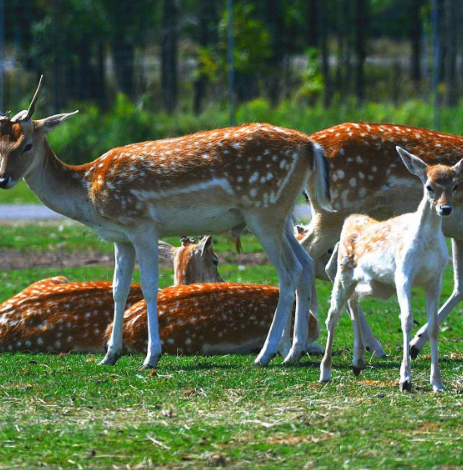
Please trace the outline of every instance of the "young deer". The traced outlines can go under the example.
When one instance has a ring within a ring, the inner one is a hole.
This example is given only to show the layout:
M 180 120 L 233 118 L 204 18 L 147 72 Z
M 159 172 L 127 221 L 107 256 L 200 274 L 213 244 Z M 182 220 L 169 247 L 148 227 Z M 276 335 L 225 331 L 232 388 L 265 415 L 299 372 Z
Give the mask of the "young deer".
M 444 236 L 441 229 L 442 218 L 451 215 L 454 192 L 458 186 L 458 181 L 463 178 L 463 159 L 452 167 L 444 165 L 427 165 L 424 161 L 401 148 L 396 147 L 408 171 L 420 178 L 424 189 L 424 195 L 416 212 L 403 215 L 381 222 L 364 215 L 352 215 L 347 218 L 342 229 L 340 241 L 333 258 L 337 255 L 337 271 L 335 277 L 331 305 L 326 323 L 328 335 L 325 353 L 320 367 L 321 371 L 320 381 L 329 381 L 331 377 L 332 348 L 335 328 L 345 302 L 351 298 L 358 307 L 358 297 L 365 296 L 389 298 L 396 289 L 400 307 L 403 336 L 403 359 L 400 371 L 400 390 L 411 390 L 411 373 L 409 343 L 413 321 L 411 309 L 411 289 L 414 284 L 426 287 L 426 302 L 431 350 L 431 367 L 430 382 L 434 391 L 444 390 L 439 368 L 437 339 L 439 327 L 437 318 L 438 304 L 441 291 L 442 272 L 449 260 Z M 353 370 L 358 376 L 364 365 L 364 347 L 357 308 L 351 308 L 355 332 Z
M 214 283 L 172 287 L 160 290 L 158 294 L 158 305 L 160 332 L 163 351 L 169 354 L 200 354 L 204 355 L 225 354 L 248 354 L 260 349 L 264 342 L 279 296 L 279 288 L 269 286 L 227 283 Z M 142 300 L 131 307 L 125 312 L 123 334 L 124 349 L 131 353 L 145 353 L 147 348 L 147 327 L 146 302 Z M 319 331 L 317 319 L 312 314 L 309 318 L 309 342 L 317 340 Z M 284 358 L 289 346 L 282 341 L 280 345 L 280 352 Z M 110 339 L 113 326 L 111 323 L 105 334 L 106 341 Z
M 362 213 L 381 220 L 415 210 L 422 196 L 422 187 L 417 178 L 410 174 L 401 162 L 396 150 L 397 144 L 418 156 L 429 165 L 439 164 L 454 165 L 462 158 L 463 137 L 449 134 L 406 126 L 388 124 L 344 123 L 312 134 L 310 137 L 324 148 L 330 164 L 331 201 L 336 212 L 327 212 L 315 201 L 311 199 L 312 217 L 308 233 L 301 243 L 315 261 L 338 242 L 345 217 L 351 214 Z M 443 322 L 454 306 L 463 299 L 463 193 L 456 193 L 454 204 L 454 216 L 442 220 L 442 229 L 445 236 L 452 238 L 454 277 L 455 283 L 453 293 L 439 311 L 439 325 Z M 417 333 L 411 342 L 411 357 L 415 358 L 428 340 L 428 325 L 424 325 Z M 380 357 L 384 352 L 371 333 L 367 342 L 364 325 L 368 326 L 360 310 L 365 342 L 368 349 Z
M 60 276 L 36 282 L 10 299 L 0 304 L 0 351 L 69 352 L 91 352 L 95 353 L 103 351 L 103 334 L 110 323 L 113 311 L 112 282 L 75 282 L 69 283 L 65 277 Z M 172 260 L 174 268 L 174 285 L 188 285 L 197 282 L 222 282 L 217 269 L 218 259 L 212 248 L 212 236 L 206 236 L 198 244 L 186 237 L 182 237 L 182 246 L 177 248 L 163 241 L 159 241 L 159 254 Z M 143 298 L 141 286 L 131 284 L 126 309 Z
M 295 290 L 297 299 L 293 346 L 288 358 L 298 357 L 307 346 L 307 321 L 314 277 L 313 262 L 294 237 L 289 214 L 303 188 L 307 188 L 312 200 L 326 210 L 330 210 L 328 178 L 328 169 L 323 151 L 306 134 L 266 124 L 252 124 L 198 133 L 184 137 L 133 144 L 111 150 L 93 162 L 79 166 L 69 166 L 59 160 L 48 145 L 46 135 L 74 113 L 56 115 L 40 120 L 31 120 L 41 85 L 41 80 L 29 108 L 10 119 L 8 114 L 0 117 L 0 187 L 6 189 L 13 187 L 21 177 L 47 206 L 90 227 L 102 238 L 115 244 L 115 270 L 113 286 L 115 306 L 114 327 L 106 355 L 100 364 L 115 364 L 122 350 L 122 321 L 136 256 L 139 260 L 142 287 L 147 306 L 149 343 L 143 368 L 155 367 L 161 355 L 157 311 L 158 269 L 157 240 L 161 237 L 186 233 L 216 233 L 230 230 L 237 235 L 246 225 L 256 235 L 277 271 L 281 290 L 273 321 L 263 348 L 255 361 L 265 366 L 277 352 L 286 317 L 291 310 Z

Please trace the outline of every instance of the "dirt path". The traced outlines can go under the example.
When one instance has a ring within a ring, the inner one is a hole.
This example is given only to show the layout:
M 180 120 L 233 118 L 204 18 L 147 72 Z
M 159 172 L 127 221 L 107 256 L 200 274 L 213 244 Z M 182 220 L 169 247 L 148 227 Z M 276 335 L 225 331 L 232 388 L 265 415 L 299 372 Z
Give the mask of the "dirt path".
M 114 258 L 112 254 L 98 252 L 76 251 L 71 252 L 67 251 L 34 251 L 12 250 L 0 250 L 0 265 L 2 270 L 16 270 L 30 268 L 63 267 L 94 266 L 114 266 Z M 257 265 L 269 263 L 268 259 L 264 253 L 243 253 L 239 255 L 233 252 L 224 252 L 218 254 L 221 264 L 225 264 L 234 263 L 242 265 Z M 170 262 L 165 260 L 161 260 L 160 265 L 167 268 L 172 266 Z

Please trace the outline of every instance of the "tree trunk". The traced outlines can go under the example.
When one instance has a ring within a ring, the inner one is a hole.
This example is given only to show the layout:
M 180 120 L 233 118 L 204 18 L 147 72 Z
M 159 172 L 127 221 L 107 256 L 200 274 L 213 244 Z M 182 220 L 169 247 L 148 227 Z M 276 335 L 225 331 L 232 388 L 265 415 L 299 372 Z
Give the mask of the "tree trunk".
M 116 77 L 118 88 L 121 91 L 131 98 L 134 98 L 134 61 L 135 53 L 134 46 L 132 43 L 121 37 L 113 41 L 111 46 L 114 63 Z
M 324 84 L 324 90 L 323 101 L 325 107 L 329 107 L 332 101 L 333 94 L 329 68 L 329 53 L 327 41 L 328 37 L 328 33 L 326 25 L 327 24 L 326 17 L 326 9 L 323 0 L 318 0 L 315 10 L 311 10 L 316 12 L 317 16 L 318 30 L 319 32 L 318 36 L 321 59 L 321 68 Z
M 364 68 L 366 57 L 366 43 L 368 23 L 367 4 L 367 0 L 355 0 L 355 35 L 354 44 L 356 59 L 355 84 L 355 93 L 359 102 L 365 101 L 365 72 Z
M 411 61 L 411 79 L 416 83 L 420 82 L 422 77 L 421 74 L 422 39 L 422 31 L 423 27 L 420 9 L 422 5 L 422 0 L 410 0 L 410 7 L 409 11 L 411 24 L 410 32 L 411 50 L 412 48 Z
M 174 113 L 177 103 L 178 87 L 177 83 L 178 77 L 178 68 L 177 19 L 177 9 L 175 1 L 171 0 L 164 0 L 161 39 L 161 72 L 162 94 L 162 100 L 164 109 L 170 114 Z
M 215 2 L 210 0 L 199 0 L 199 9 L 198 13 L 199 21 L 199 32 L 198 43 L 201 48 L 206 48 L 217 44 L 218 39 L 216 26 L 218 22 L 217 11 Z M 194 112 L 196 115 L 201 112 L 208 82 L 208 78 L 205 74 L 200 72 L 197 79 L 194 84 Z M 198 66 L 201 66 L 200 61 Z

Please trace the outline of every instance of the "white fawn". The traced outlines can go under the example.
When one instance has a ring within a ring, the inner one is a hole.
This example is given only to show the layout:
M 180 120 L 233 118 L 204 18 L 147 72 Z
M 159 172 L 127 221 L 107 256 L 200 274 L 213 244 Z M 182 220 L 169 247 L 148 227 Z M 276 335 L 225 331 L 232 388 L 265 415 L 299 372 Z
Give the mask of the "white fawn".
M 320 381 L 331 380 L 332 350 L 335 328 L 345 302 L 354 298 L 353 306 L 358 306 L 358 297 L 365 296 L 389 298 L 396 290 L 400 307 L 400 315 L 403 334 L 403 358 L 400 370 L 400 390 L 411 390 L 411 372 L 409 342 L 413 323 L 411 308 L 411 289 L 413 285 L 425 286 L 426 292 L 426 303 L 431 351 L 431 366 L 430 381 L 433 391 L 444 390 L 438 363 L 438 304 L 441 291 L 442 273 L 449 260 L 444 236 L 441 229 L 442 218 L 451 215 L 454 194 L 458 187 L 458 182 L 463 176 L 463 159 L 453 166 L 441 165 L 427 165 L 424 161 L 397 146 L 399 154 L 407 169 L 421 180 L 424 194 L 416 212 L 406 214 L 381 222 L 364 215 L 352 215 L 347 218 L 342 229 L 340 241 L 333 255 L 333 261 L 337 266 L 330 308 L 326 322 L 328 335 L 325 353 L 320 368 Z M 363 367 L 365 350 L 358 315 L 358 308 L 351 308 L 355 334 L 353 360 L 353 371 L 358 375 Z
M 112 282 L 68 282 L 64 276 L 38 281 L 0 305 L 0 351 L 69 352 L 103 352 L 103 335 L 111 321 L 113 312 Z M 217 269 L 218 259 L 212 248 L 212 236 L 206 236 L 198 244 L 186 237 L 182 237 L 182 246 L 177 248 L 163 241 L 159 241 L 159 255 L 173 260 L 174 274 L 174 285 L 186 285 L 198 282 L 222 282 Z M 126 304 L 126 309 L 143 298 L 141 287 L 132 283 Z
M 256 235 L 277 271 L 280 287 L 280 294 L 273 321 L 263 348 L 256 360 L 256 364 L 266 365 L 277 352 L 286 319 L 292 307 L 295 291 L 297 299 L 293 345 L 287 360 L 298 358 L 307 347 L 308 315 L 314 282 L 314 269 L 312 260 L 294 237 L 289 214 L 304 187 L 313 201 L 326 210 L 330 210 L 327 160 L 321 148 L 306 135 L 299 132 L 266 124 L 252 124 L 203 132 L 183 137 L 134 144 L 112 149 L 92 163 L 76 166 L 67 165 L 57 158 L 47 142 L 46 135 L 73 114 L 60 114 L 39 120 L 31 120 L 41 86 L 41 80 L 29 108 L 10 118 L 8 113 L 0 117 L 0 188 L 12 188 L 22 177 L 43 203 L 57 212 L 79 221 L 92 228 L 97 235 L 115 245 L 115 269 L 113 286 L 115 303 L 114 326 L 106 355 L 100 364 L 115 364 L 122 350 L 123 316 L 136 257 L 139 261 L 143 294 L 147 304 L 148 326 L 148 346 L 143 368 L 154 368 L 162 354 L 157 315 L 158 266 L 157 241 L 160 237 L 196 233 L 214 233 L 228 231 L 239 234 L 246 225 Z
M 336 212 L 325 211 L 315 200 L 311 200 L 312 218 L 308 233 L 301 243 L 315 261 L 338 242 L 344 220 L 348 215 L 356 213 L 366 214 L 380 220 L 415 210 L 422 196 L 422 186 L 417 178 L 407 171 L 396 152 L 396 146 L 402 146 L 430 165 L 440 164 L 455 165 L 463 156 L 463 137 L 414 127 L 390 124 L 344 123 L 314 133 L 310 137 L 322 146 L 329 161 L 330 171 L 331 201 Z M 439 311 L 439 325 L 443 322 L 454 306 L 463 299 L 463 191 L 455 194 L 453 216 L 442 221 L 442 229 L 445 236 L 452 238 L 454 278 L 455 283 L 453 293 Z M 416 357 L 428 339 L 428 326 L 424 325 L 410 342 L 412 358 Z M 365 321 L 363 318 L 362 326 L 366 347 L 377 356 L 382 356 L 384 352 L 372 334 L 367 338 L 364 328 Z

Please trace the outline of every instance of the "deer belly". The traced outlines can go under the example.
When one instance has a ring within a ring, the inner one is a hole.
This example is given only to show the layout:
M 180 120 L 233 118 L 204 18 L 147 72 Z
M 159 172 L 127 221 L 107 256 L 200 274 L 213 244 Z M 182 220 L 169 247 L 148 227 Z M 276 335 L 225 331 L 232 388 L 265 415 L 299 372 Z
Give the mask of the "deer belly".
M 218 233 L 227 231 L 242 223 L 243 218 L 239 210 L 219 208 L 212 206 L 204 206 L 200 208 L 191 207 L 187 209 L 179 208 L 172 208 L 166 211 L 157 209 L 152 212 L 158 231 L 161 236 L 167 236 L 197 234 Z

